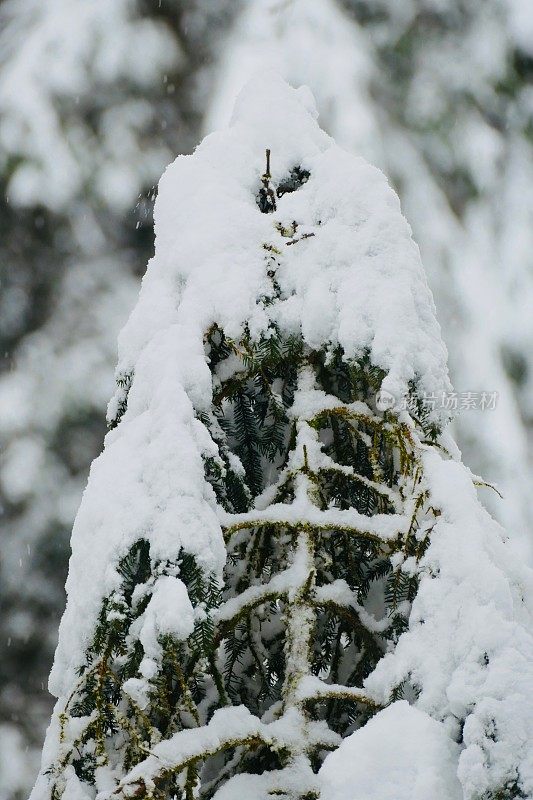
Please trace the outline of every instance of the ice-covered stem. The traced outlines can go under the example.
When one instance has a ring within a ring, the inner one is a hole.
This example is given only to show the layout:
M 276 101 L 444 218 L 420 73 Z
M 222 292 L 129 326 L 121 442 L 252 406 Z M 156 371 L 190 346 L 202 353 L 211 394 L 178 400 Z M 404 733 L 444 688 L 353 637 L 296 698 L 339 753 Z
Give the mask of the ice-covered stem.
M 286 709 L 299 705 L 298 694 L 298 687 L 302 678 L 310 674 L 310 659 L 309 654 L 314 626 L 316 622 L 316 611 L 313 601 L 313 592 L 315 580 L 314 555 L 314 542 L 309 532 L 302 531 L 296 534 L 296 543 L 293 555 L 293 563 L 300 578 L 289 590 L 284 617 L 286 624 L 286 678 L 283 690 L 283 702 Z
M 310 530 L 304 528 L 299 530 L 296 522 L 297 531 L 293 538 L 293 546 L 292 563 L 298 578 L 293 584 L 288 594 L 285 613 L 286 625 L 286 675 L 283 691 L 283 698 L 285 709 L 298 704 L 297 692 L 300 681 L 311 672 L 310 649 L 316 618 L 316 610 L 313 602 L 316 579 L 315 558 L 315 544 Z M 296 511 L 305 513 L 313 501 L 314 486 L 309 477 L 311 468 L 309 460 L 314 453 L 308 450 L 315 444 L 314 437 L 306 422 L 296 421 L 296 438 L 294 450 L 288 464 L 293 476 L 294 486 L 294 494 L 293 507 Z M 298 402 L 299 396 L 314 384 L 314 374 L 308 366 L 300 370 L 294 401 Z
M 282 693 L 284 711 L 297 707 L 301 714 L 300 729 L 301 733 L 296 750 L 290 753 L 291 758 L 307 756 L 308 737 L 307 733 L 308 711 L 299 694 L 300 683 L 311 674 L 310 652 L 317 614 L 316 607 L 313 601 L 316 578 L 315 559 L 315 543 L 310 530 L 298 530 L 293 540 L 294 544 L 292 563 L 298 578 L 293 584 L 288 592 L 285 612 L 286 636 L 285 642 L 286 664 L 285 680 Z M 312 500 L 313 485 L 307 474 L 309 470 L 308 435 L 309 431 L 305 422 L 303 426 L 298 425 L 294 457 L 291 466 L 294 471 L 295 489 L 294 505 L 304 510 Z M 307 367 L 300 372 L 295 399 L 315 377 Z

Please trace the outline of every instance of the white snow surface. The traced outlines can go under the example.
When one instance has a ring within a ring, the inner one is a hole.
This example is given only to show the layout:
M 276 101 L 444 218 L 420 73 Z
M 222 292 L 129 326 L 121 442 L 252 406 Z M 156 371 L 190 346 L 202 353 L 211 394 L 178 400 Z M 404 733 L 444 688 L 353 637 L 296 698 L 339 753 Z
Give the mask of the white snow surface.
M 195 556 L 202 567 L 220 573 L 225 559 L 221 529 L 216 516 L 214 497 L 205 480 L 202 453 L 211 443 L 203 427 L 196 421 L 192 404 L 183 387 L 184 380 L 179 365 L 186 363 L 191 351 L 185 338 L 177 336 L 175 326 L 158 333 L 142 353 L 136 366 L 136 378 L 130 392 L 128 410 L 119 426 L 107 435 L 104 453 L 93 463 L 88 483 L 73 529 L 71 558 L 66 588 L 68 597 L 67 607 L 61 623 L 58 647 L 50 679 L 50 690 L 58 696 L 66 693 L 73 682 L 75 673 L 91 640 L 103 597 L 120 586 L 120 577 L 116 569 L 117 562 L 137 539 L 146 538 L 150 541 L 150 553 L 154 558 L 176 560 L 182 547 Z
M 451 741 L 442 724 L 437 722 L 423 712 L 411 706 L 405 701 L 398 701 L 380 712 L 363 727 L 344 740 L 338 749 L 327 757 L 319 773 L 321 781 L 321 800 L 444 800 L 462 800 L 463 796 L 456 774 L 456 763 L 460 747 Z
M 439 454 L 428 448 L 423 457 L 423 466 L 432 505 L 441 511 L 431 535 L 431 543 L 421 563 L 422 573 L 419 589 L 412 607 L 408 631 L 401 636 L 395 649 L 383 658 L 365 683 L 365 688 L 377 702 L 387 703 L 391 690 L 405 680 L 418 689 L 417 707 L 445 724 L 450 736 L 462 742 L 458 771 L 465 799 L 471 800 L 513 782 L 518 776 L 527 797 L 533 796 L 533 702 L 531 690 L 533 683 L 533 572 L 518 561 L 516 553 L 505 539 L 503 531 L 478 502 L 468 469 L 459 463 L 443 460 Z
M 194 610 L 189 599 L 185 584 L 178 578 L 168 575 L 163 575 L 157 581 L 155 587 L 144 614 L 136 621 L 139 625 L 138 636 L 147 657 L 160 657 L 161 647 L 158 640 L 161 635 L 169 634 L 180 640 L 186 639 L 194 630 Z
M 318 126 L 313 98 L 307 88 L 293 89 L 276 75 L 255 77 L 240 93 L 230 127 L 207 137 L 192 156 L 179 156 L 161 178 L 155 212 L 156 251 L 145 276 L 138 303 L 119 339 L 119 374 L 134 373 L 126 412 L 118 428 L 107 435 L 104 453 L 95 461 L 73 531 L 68 596 L 49 688 L 58 696 L 68 692 L 92 635 L 102 599 L 118 586 L 117 561 L 139 537 L 149 538 L 152 557 L 175 559 L 182 548 L 196 556 L 204 568 L 220 573 L 225 555 L 214 495 L 204 478 L 202 453 L 213 452 L 213 443 L 194 413 L 209 407 L 212 394 L 211 377 L 204 351 L 203 336 L 214 321 L 231 337 L 239 337 L 247 324 L 253 336 L 261 336 L 274 322 L 287 332 L 301 332 L 308 347 L 340 344 L 350 358 L 369 350 L 373 362 L 387 372 L 383 387 L 399 399 L 414 380 L 425 393 L 449 390 L 445 350 L 416 245 L 396 196 L 379 170 L 341 150 Z M 272 181 L 274 186 L 297 165 L 310 171 L 310 178 L 300 189 L 279 199 L 275 214 L 260 213 L 256 200 L 267 147 L 271 150 Z M 271 292 L 266 245 L 279 250 L 277 277 L 283 295 L 268 307 L 257 299 Z M 298 225 L 293 240 L 304 232 L 309 236 L 290 245 L 278 228 Z M 120 392 L 109 407 L 113 415 Z
M 446 354 L 418 253 L 396 196 L 379 170 L 341 150 L 318 126 L 313 98 L 305 86 L 295 91 L 275 75 L 257 76 L 240 92 L 230 127 L 207 137 L 192 156 L 180 156 L 162 175 L 155 214 L 156 254 L 143 283 L 140 301 L 121 337 L 121 368 L 130 369 L 154 333 L 175 321 L 198 339 L 214 320 L 231 336 L 239 336 L 246 321 L 253 335 L 265 332 L 272 320 L 287 330 L 302 331 L 306 343 L 313 348 L 328 342 L 341 344 L 349 358 L 370 350 L 373 361 L 387 371 L 386 389 L 402 397 L 410 380 L 418 380 L 421 390 L 436 391 L 448 388 Z M 265 148 L 270 148 L 274 186 L 297 165 L 310 171 L 311 177 L 299 190 L 279 200 L 276 214 L 259 214 L 255 198 L 265 164 Z M 256 300 L 270 289 L 266 275 L 265 244 L 283 250 L 277 277 L 284 297 L 268 310 Z M 307 237 L 289 246 L 274 224 L 289 225 L 295 220 L 299 226 L 294 239 L 305 233 Z

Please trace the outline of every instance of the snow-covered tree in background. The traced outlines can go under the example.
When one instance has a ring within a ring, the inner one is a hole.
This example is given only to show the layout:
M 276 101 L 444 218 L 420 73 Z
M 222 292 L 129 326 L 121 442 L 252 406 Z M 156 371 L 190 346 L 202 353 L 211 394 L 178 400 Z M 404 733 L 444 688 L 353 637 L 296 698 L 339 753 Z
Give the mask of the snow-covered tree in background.
M 393 182 L 419 242 L 446 339 L 450 347 L 450 370 L 458 392 L 498 391 L 498 402 L 494 411 L 461 413 L 456 420 L 457 438 L 468 464 L 498 484 L 505 498 L 504 503 L 487 493 L 484 500 L 515 537 L 531 542 L 533 518 L 529 496 L 533 470 L 529 448 L 532 426 L 533 331 L 531 309 L 533 302 L 533 196 L 533 144 L 531 138 L 532 101 L 533 15 L 530 4 L 521 0 L 487 0 L 481 3 L 465 3 L 460 0 L 315 0 L 312 4 L 301 0 L 254 0 L 244 5 L 226 45 L 205 128 L 210 131 L 228 119 L 234 98 L 248 75 L 270 63 L 292 83 L 308 85 L 315 94 L 322 123 L 341 145 L 379 165 Z
M 0 663 L 0 798 L 26 797 L 37 768 L 34 747 L 40 748 L 51 705 L 44 686 L 56 641 L 68 556 L 68 537 L 90 463 L 100 450 L 105 429 L 104 410 L 112 389 L 117 336 L 138 291 L 138 278 L 152 249 L 150 209 L 152 187 L 175 152 L 188 152 L 197 140 L 213 45 L 212 30 L 222 31 L 228 3 L 199 0 L 148 3 L 126 0 L 106 2 L 6 0 L 0 4 L 0 252 L 2 283 L 0 298 L 0 404 L 2 544 L 0 559 L 0 638 L 3 648 Z M 18 751 L 17 763 L 7 755 Z
M 424 394 L 450 391 L 445 351 L 417 249 L 394 193 L 381 172 L 340 149 L 317 125 L 313 98 L 307 89 L 294 90 L 274 76 L 249 83 L 239 97 L 230 128 L 207 138 L 192 156 L 179 157 L 161 179 L 155 213 L 156 245 L 136 307 L 120 337 L 116 395 L 108 408 L 112 428 L 101 456 L 94 463 L 73 532 L 67 603 L 50 685 L 58 699 L 32 800 L 108 797 L 297 798 L 332 800 L 499 800 L 529 797 L 533 791 L 533 702 L 532 574 L 520 564 L 497 525 L 478 502 L 472 477 L 445 431 L 447 412 L 424 405 Z M 410 398 L 410 412 L 387 406 L 390 398 Z

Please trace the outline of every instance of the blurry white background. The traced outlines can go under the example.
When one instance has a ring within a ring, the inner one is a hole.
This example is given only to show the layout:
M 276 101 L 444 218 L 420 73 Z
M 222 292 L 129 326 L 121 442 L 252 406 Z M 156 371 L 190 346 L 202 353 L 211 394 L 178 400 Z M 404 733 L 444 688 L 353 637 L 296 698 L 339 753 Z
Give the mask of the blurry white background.
M 0 469 L 0 800 L 20 800 L 32 785 L 51 702 L 45 688 L 63 605 L 69 534 L 91 461 L 102 447 L 106 403 L 112 392 L 117 332 L 129 313 L 153 245 L 151 218 L 154 188 L 165 165 L 179 153 L 189 152 L 204 134 L 227 123 L 235 95 L 252 73 L 265 68 L 277 70 L 294 85 L 307 84 L 316 97 L 321 123 L 343 146 L 380 166 L 395 186 L 419 244 L 450 355 L 450 367 L 459 413 L 453 429 L 469 467 L 497 485 L 504 499 L 485 489 L 482 498 L 504 525 L 525 559 L 531 557 L 533 526 L 531 441 L 533 426 L 533 2 L 527 0 L 71 0 L 0 0 L 0 434 L 2 454 Z M 497 394 L 495 408 L 483 408 L 482 393 Z

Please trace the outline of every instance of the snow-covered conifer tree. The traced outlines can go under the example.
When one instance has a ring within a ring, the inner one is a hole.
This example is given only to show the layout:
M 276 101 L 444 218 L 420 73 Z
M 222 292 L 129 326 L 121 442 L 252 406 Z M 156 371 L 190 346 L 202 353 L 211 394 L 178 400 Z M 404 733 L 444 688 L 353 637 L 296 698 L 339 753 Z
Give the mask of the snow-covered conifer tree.
M 477 502 L 472 478 L 443 429 L 448 420 L 442 408 L 425 405 L 420 398 L 450 391 L 445 352 L 417 249 L 395 195 L 380 171 L 341 150 L 318 126 L 310 91 L 292 89 L 274 76 L 254 80 L 239 96 L 230 128 L 206 138 L 193 156 L 179 157 L 161 179 L 156 207 L 156 252 L 144 280 L 138 304 L 121 336 L 116 395 L 110 406 L 111 431 L 93 468 L 73 532 L 67 603 L 50 684 L 57 702 L 32 800 L 146 797 L 360 800 L 519 798 L 533 793 L 532 733 L 533 640 L 529 632 L 531 579 L 514 560 L 499 528 Z

